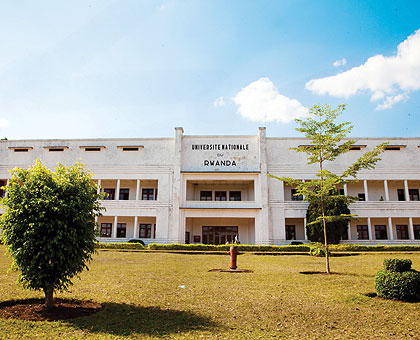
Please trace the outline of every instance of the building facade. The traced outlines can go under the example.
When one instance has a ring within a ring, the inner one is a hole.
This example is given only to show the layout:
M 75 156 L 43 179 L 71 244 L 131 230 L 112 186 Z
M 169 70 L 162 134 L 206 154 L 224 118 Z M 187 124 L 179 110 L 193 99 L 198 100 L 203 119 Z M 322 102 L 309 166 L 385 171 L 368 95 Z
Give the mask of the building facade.
M 307 242 L 305 230 L 307 204 L 302 197 L 294 196 L 294 188 L 267 176 L 270 174 L 308 180 L 315 178 L 317 168 L 306 163 L 306 154 L 294 151 L 289 148 L 309 144 L 304 138 L 267 138 L 265 128 L 259 128 L 257 136 L 185 136 L 182 128 L 175 128 L 175 138 L 133 139 L 37 140 L 13 140 L 0 142 L 0 185 L 5 185 L 10 177 L 9 170 L 15 167 L 29 168 L 39 158 L 49 167 L 53 168 L 58 161 L 67 166 L 81 159 L 93 173 L 105 197 L 101 204 L 107 209 L 98 220 L 100 231 L 99 240 L 105 242 L 125 242 L 131 239 L 141 239 L 146 243 L 194 243 L 223 244 L 237 236 L 242 244 L 289 244 L 294 241 Z M 360 200 L 350 206 L 352 213 L 358 215 L 358 219 L 350 223 L 348 235 L 343 235 L 342 243 L 377 244 L 420 244 L 420 138 L 357 138 L 357 142 L 349 153 L 339 157 L 328 169 L 339 173 L 365 152 L 386 140 L 389 145 L 374 169 L 361 171 L 358 176 L 359 181 L 340 188 L 347 195 L 358 196 Z

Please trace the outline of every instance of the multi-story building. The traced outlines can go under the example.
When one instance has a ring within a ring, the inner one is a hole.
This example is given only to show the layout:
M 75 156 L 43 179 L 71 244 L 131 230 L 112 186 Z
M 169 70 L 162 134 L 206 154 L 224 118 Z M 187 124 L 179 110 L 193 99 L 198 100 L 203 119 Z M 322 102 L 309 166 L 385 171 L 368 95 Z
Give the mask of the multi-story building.
M 287 244 L 293 241 L 306 241 L 305 227 L 307 203 L 303 201 L 303 197 L 294 196 L 294 188 L 266 175 L 286 176 L 306 180 L 315 179 L 316 167 L 307 163 L 305 154 L 295 152 L 289 148 L 309 144 L 304 138 L 267 138 L 265 128 L 260 128 L 256 136 L 185 136 L 182 128 L 175 128 L 175 138 L 131 139 L 35 140 L 9 140 L 0 142 L 0 184 L 6 184 L 10 174 L 9 170 L 15 167 L 29 168 L 38 158 L 51 168 L 58 162 L 68 166 L 81 159 L 94 174 L 93 178 L 105 194 L 105 199 L 101 204 L 107 209 L 98 220 L 101 241 L 118 242 L 139 238 L 146 243 L 224 243 L 238 235 L 240 242 L 248 244 Z M 339 173 L 364 153 L 382 142 L 387 141 L 389 145 L 374 169 L 361 171 L 358 176 L 359 181 L 340 188 L 346 194 L 359 197 L 360 201 L 352 204 L 350 208 L 360 218 L 351 222 L 348 235 L 343 235 L 343 242 L 360 243 L 401 243 L 420 244 L 420 138 L 358 138 L 352 150 L 329 165 L 329 169 Z

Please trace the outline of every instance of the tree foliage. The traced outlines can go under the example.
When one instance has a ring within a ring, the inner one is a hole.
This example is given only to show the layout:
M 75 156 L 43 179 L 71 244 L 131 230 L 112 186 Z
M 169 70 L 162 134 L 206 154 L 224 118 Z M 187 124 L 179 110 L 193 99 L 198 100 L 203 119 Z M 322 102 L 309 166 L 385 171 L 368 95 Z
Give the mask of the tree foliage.
M 326 223 L 328 244 L 338 244 L 343 234 L 346 234 L 348 230 L 348 221 L 351 219 L 349 205 L 352 200 L 345 196 L 340 195 L 338 190 L 334 188 L 331 192 L 329 196 L 325 197 L 325 211 L 328 216 L 338 216 L 343 217 L 338 220 Z M 306 216 L 307 222 L 306 231 L 309 241 L 316 242 L 325 243 L 324 236 L 323 223 L 318 219 L 322 214 L 320 200 L 312 198 L 309 202 Z M 348 216 L 347 218 L 343 216 Z
M 356 141 L 344 139 L 351 131 L 353 127 L 349 122 L 339 123 L 335 121 L 345 108 L 345 104 L 337 106 L 339 108 L 333 110 L 327 105 L 322 106 L 314 105 L 309 112 L 309 117 L 304 120 L 300 119 L 295 119 L 299 126 L 296 130 L 304 134 L 305 138 L 311 141 L 311 145 L 303 146 L 292 149 L 298 152 L 306 152 L 308 164 L 317 164 L 319 168 L 315 175 L 316 178 L 309 181 L 304 181 L 287 177 L 283 177 L 269 176 L 279 179 L 296 188 L 296 195 L 303 195 L 307 201 L 311 202 L 318 201 L 321 208 L 321 214 L 314 220 L 307 225 L 322 223 L 323 229 L 326 252 L 326 272 L 330 273 L 328 249 L 327 223 L 334 223 L 338 221 L 347 221 L 353 216 L 349 214 L 343 214 L 337 215 L 329 214 L 326 208 L 326 201 L 339 199 L 344 197 L 344 195 L 337 195 L 335 189 L 339 186 L 354 181 L 358 172 L 363 169 L 372 169 L 380 159 L 379 156 L 385 148 L 388 143 L 383 143 L 364 154 L 340 174 L 336 174 L 327 169 L 327 163 L 335 161 L 337 157 L 349 151 Z
M 80 162 L 68 167 L 58 164 L 53 172 L 37 160 L 36 164 L 27 170 L 18 168 L 12 169 L 12 177 L 6 188 L 6 194 L 2 202 L 5 212 L 2 216 L 0 222 L 3 240 L 13 259 L 12 269 L 20 270 L 19 281 L 25 289 L 38 290 L 44 290 L 47 308 L 52 306 L 54 291 L 67 289 L 73 277 L 88 268 L 87 264 L 92 258 L 96 238 L 95 217 L 100 215 L 102 209 L 99 204 L 96 183 L 92 182 L 90 173 Z

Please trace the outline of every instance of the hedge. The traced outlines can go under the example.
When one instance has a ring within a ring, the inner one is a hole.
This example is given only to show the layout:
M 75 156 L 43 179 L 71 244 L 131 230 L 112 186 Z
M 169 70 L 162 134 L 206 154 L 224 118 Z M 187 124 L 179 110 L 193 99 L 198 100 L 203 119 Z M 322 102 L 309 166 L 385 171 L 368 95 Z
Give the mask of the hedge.
M 219 245 L 197 244 L 160 244 L 152 243 L 145 247 L 138 243 L 97 243 L 96 246 L 99 249 L 116 249 L 153 250 L 170 251 L 174 250 L 189 251 L 228 251 L 231 245 Z M 329 251 L 334 252 L 368 252 L 383 251 L 388 252 L 411 251 L 415 252 L 420 251 L 420 246 L 410 245 L 378 245 L 374 246 L 370 245 L 340 244 L 342 245 L 329 245 Z M 244 252 L 309 252 L 314 246 L 314 244 L 292 245 L 277 246 L 273 245 L 251 245 L 239 244 L 237 246 L 239 251 Z

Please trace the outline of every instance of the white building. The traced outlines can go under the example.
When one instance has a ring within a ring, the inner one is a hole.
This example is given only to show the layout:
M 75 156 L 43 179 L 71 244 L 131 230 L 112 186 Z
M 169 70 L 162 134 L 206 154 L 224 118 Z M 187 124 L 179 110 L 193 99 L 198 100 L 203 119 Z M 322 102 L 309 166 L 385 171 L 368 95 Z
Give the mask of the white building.
M 307 204 L 292 194 L 293 188 L 266 175 L 286 176 L 305 180 L 315 178 L 317 167 L 307 165 L 305 153 L 297 153 L 289 148 L 309 144 L 304 138 L 266 138 L 265 128 L 260 128 L 256 136 L 192 136 L 184 135 L 182 128 L 175 128 L 175 138 L 135 139 L 34 140 L 18 140 L 0 141 L 0 180 L 4 185 L 10 177 L 9 169 L 16 167 L 29 168 L 38 158 L 51 168 L 58 162 L 68 166 L 81 159 L 94 174 L 94 178 L 107 195 L 107 200 L 101 201 L 106 210 L 99 221 L 102 242 L 122 242 L 139 237 L 146 243 L 224 243 L 237 235 L 243 244 L 288 244 L 293 240 L 306 242 L 305 219 Z M 351 222 L 348 234 L 342 242 L 375 244 L 379 243 L 398 244 L 420 244 L 420 138 L 358 138 L 353 150 L 337 159 L 331 166 L 331 170 L 340 172 L 365 152 L 385 141 L 391 143 L 374 170 L 368 170 L 358 173 L 359 182 L 340 188 L 347 194 L 360 197 L 361 201 L 351 205 L 351 211 L 359 216 L 359 220 Z

